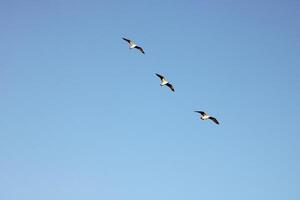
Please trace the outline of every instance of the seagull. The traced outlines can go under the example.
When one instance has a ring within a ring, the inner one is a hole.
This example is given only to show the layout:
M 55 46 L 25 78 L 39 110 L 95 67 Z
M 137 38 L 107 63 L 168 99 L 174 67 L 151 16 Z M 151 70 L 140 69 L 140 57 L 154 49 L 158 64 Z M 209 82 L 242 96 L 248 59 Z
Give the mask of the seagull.
M 219 123 L 217 119 L 211 116 L 210 116 L 204 112 L 202 111 L 194 111 L 201 114 L 203 116 L 199 117 L 203 120 L 205 120 L 209 119 L 213 121 L 215 123 L 219 125 Z
M 135 42 L 131 40 L 126 38 L 121 38 L 124 40 L 129 44 L 130 48 L 131 49 L 135 48 L 142 52 L 144 55 L 145 53 L 142 47 L 138 46 L 137 47 L 137 43 L 136 45 Z
M 160 86 L 164 86 L 165 85 L 168 87 L 174 92 L 174 86 L 173 88 L 172 84 L 171 84 L 164 78 L 165 77 L 161 75 L 156 73 L 156 75 L 160 78 L 161 82 Z

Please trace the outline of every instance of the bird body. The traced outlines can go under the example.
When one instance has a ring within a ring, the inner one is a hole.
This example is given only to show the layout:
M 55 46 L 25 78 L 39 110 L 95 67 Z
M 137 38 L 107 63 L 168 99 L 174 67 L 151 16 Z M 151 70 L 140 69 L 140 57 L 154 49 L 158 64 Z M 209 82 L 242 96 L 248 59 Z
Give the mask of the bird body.
M 215 123 L 219 125 L 219 124 L 218 120 L 214 117 L 210 116 L 206 113 L 202 111 L 194 111 L 196 112 L 201 114 L 201 115 L 200 119 L 204 120 L 208 120 L 209 119 L 213 121 Z
M 163 78 L 161 81 L 161 84 L 159 85 L 163 86 L 169 83 L 166 79 Z
M 130 41 L 129 44 L 129 48 L 131 49 L 136 47 L 137 45 L 132 41 Z
M 124 40 L 129 44 L 129 48 L 131 49 L 135 48 L 139 50 L 141 53 L 145 54 L 145 53 L 142 47 L 138 46 L 135 42 L 131 40 L 126 38 L 121 38 Z
M 199 117 L 203 120 L 205 120 L 209 119 L 209 116 L 208 115 L 206 115 Z
M 160 78 L 161 82 L 160 86 L 166 86 L 170 88 L 170 90 L 174 92 L 175 91 L 173 85 L 168 82 L 170 81 L 166 81 L 168 80 L 163 76 L 161 75 L 156 73 L 156 77 L 157 76 Z

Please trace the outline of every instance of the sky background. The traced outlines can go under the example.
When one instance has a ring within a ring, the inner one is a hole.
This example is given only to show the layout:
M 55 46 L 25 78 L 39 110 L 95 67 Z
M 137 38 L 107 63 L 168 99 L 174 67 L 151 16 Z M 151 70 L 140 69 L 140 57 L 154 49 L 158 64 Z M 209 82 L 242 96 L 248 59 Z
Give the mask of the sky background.
M 0 200 L 82 200 L 167 200 L 197 199 L 214 200 L 300 200 L 300 130 L 299 126 L 300 98 L 300 0 L 192 0 L 148 1 L 134 0 L 128 1 L 102 0 L 27 0 L 0 0 Z M 218 126 L 209 121 L 202 121 L 193 110 L 203 110 L 216 117 L 222 123 Z M 159 86 L 160 82 L 155 73 L 162 73 L 175 86 L 175 93 Z M 145 56 L 135 49 L 130 50 L 121 37 L 129 37 L 145 48 Z

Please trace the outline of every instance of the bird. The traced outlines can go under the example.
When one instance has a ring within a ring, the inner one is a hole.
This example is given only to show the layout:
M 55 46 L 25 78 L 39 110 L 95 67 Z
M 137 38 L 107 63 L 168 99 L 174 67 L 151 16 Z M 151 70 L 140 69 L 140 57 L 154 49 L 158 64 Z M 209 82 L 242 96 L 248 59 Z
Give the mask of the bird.
M 141 53 L 145 54 L 145 53 L 142 47 L 138 46 L 135 42 L 131 40 L 126 38 L 121 38 L 124 40 L 128 43 L 130 47 L 128 48 L 132 49 L 135 48 L 139 50 L 140 52 L 141 50 Z
M 219 124 L 218 120 L 214 117 L 210 116 L 206 113 L 202 111 L 195 111 L 193 112 L 199 113 L 203 116 L 199 117 L 203 120 L 205 120 L 209 119 L 213 121 L 215 123 L 219 125 Z
M 165 77 L 157 73 L 156 72 L 156 76 L 158 76 L 160 78 L 161 82 L 160 86 L 164 86 L 165 85 L 171 89 L 171 91 L 175 92 L 173 91 L 175 91 L 173 85 L 168 82 L 165 78 Z

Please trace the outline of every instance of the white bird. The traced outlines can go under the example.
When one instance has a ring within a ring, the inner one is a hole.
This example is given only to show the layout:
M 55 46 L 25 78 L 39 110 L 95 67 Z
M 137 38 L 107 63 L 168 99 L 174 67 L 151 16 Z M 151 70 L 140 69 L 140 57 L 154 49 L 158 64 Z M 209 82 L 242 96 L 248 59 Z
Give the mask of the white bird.
M 205 120 L 209 119 L 213 121 L 215 123 L 219 125 L 219 123 L 217 119 L 211 116 L 210 116 L 204 112 L 202 111 L 194 111 L 201 114 L 203 116 L 199 117 L 203 120 Z
M 129 44 L 129 48 L 131 49 L 135 48 L 142 52 L 144 55 L 145 53 L 142 47 L 138 46 L 135 42 L 131 40 L 126 38 L 121 38 L 124 40 Z
M 171 84 L 166 80 L 164 76 L 161 75 L 156 73 L 156 75 L 160 78 L 161 82 L 160 86 L 162 86 L 166 85 L 168 87 L 174 92 L 174 87 L 171 85 L 173 84 Z

